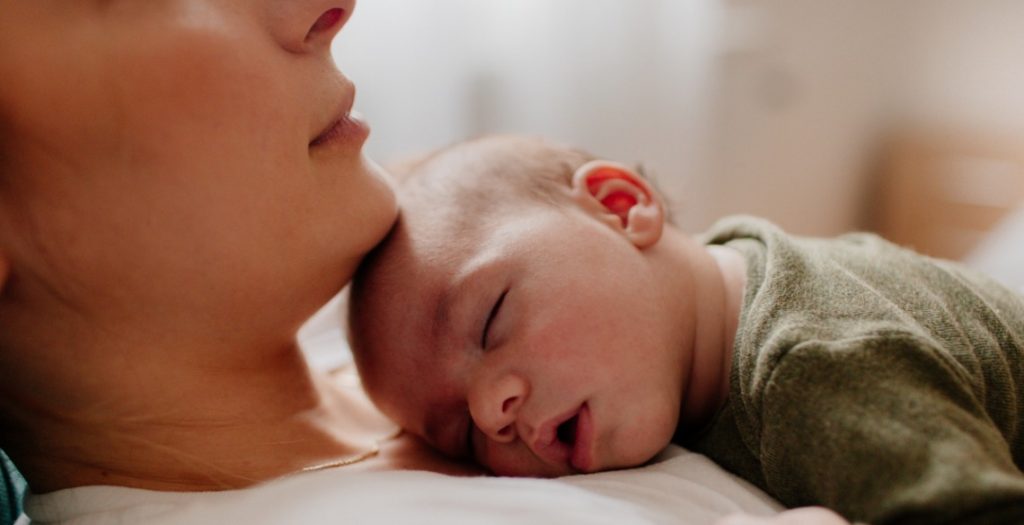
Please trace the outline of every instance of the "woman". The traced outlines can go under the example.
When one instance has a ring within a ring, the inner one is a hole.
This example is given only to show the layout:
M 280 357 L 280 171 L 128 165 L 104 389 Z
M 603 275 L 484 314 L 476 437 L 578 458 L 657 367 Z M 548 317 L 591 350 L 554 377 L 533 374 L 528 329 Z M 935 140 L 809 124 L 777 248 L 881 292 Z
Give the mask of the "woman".
M 350 115 L 355 89 L 333 66 L 329 44 L 351 16 L 355 0 L 167 1 L 3 1 L 0 5 L 0 113 L 3 125 L 0 182 L 0 367 L 4 372 L 0 442 L 37 493 L 97 483 L 182 492 L 242 487 L 310 467 L 369 456 L 377 441 L 393 431 L 354 390 L 339 389 L 329 377 L 308 370 L 295 342 L 296 328 L 349 280 L 359 259 L 387 232 L 397 213 L 392 191 L 378 169 L 361 154 L 368 128 Z M 406 463 L 420 457 L 416 449 L 392 444 L 378 461 Z

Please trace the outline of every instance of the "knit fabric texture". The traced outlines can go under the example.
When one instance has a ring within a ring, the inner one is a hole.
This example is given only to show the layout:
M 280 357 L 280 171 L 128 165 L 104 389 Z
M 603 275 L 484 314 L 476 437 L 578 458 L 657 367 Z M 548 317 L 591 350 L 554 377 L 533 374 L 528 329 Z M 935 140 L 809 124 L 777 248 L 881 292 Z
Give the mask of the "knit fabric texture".
M 748 262 L 748 278 L 734 347 L 728 401 L 709 426 L 702 429 L 679 429 L 676 439 L 764 489 L 788 506 L 826 505 L 853 521 L 881 524 L 1024 523 L 1024 480 L 1020 468 L 1024 454 L 1021 419 L 1024 399 L 1024 297 L 954 263 L 924 257 L 868 234 L 853 234 L 832 239 L 801 238 L 787 234 L 767 221 L 735 216 L 719 222 L 708 232 L 704 242 L 738 249 Z

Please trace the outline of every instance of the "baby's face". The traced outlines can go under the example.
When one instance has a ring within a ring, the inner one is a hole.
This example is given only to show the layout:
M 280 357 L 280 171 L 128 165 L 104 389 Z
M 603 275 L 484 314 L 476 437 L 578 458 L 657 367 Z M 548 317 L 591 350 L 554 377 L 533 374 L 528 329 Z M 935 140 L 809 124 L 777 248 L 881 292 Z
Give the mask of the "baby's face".
M 436 213 L 440 203 L 403 201 L 403 217 L 372 266 L 362 277 L 354 305 L 360 371 L 369 394 L 381 409 L 405 428 L 451 456 L 475 459 L 499 475 L 554 476 L 632 466 L 646 462 L 669 442 L 678 422 L 685 364 L 675 322 L 656 306 L 659 283 L 643 266 L 643 254 L 623 237 L 579 209 L 538 203 L 503 209 L 488 219 L 443 217 Z

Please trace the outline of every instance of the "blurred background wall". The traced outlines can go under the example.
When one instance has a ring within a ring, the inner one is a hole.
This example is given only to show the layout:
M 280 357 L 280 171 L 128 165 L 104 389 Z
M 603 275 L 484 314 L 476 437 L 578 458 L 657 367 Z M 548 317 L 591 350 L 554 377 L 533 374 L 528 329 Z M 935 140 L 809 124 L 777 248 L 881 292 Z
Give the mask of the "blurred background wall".
M 458 0 L 362 0 L 352 23 L 335 43 L 335 60 L 361 89 L 357 105 L 375 128 L 368 150 L 384 162 L 484 133 L 513 132 L 547 136 L 626 162 L 644 162 L 675 205 L 677 223 L 691 231 L 701 230 L 723 214 L 741 212 L 762 215 L 797 233 L 827 235 L 855 229 L 875 229 L 924 251 L 950 257 L 961 257 L 985 230 L 1024 196 L 1024 48 L 1024 2 L 1007 0 Z M 923 195 L 935 202 L 917 207 L 906 204 Z M 940 217 L 961 214 L 940 227 Z

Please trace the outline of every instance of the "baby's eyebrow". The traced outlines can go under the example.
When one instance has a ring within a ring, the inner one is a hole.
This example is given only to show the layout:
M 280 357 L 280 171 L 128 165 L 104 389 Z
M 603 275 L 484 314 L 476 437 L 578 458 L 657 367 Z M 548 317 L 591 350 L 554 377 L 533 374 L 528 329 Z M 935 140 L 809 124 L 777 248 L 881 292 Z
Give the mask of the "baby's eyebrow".
M 431 301 L 426 304 L 435 304 L 433 322 L 430 332 L 429 344 L 435 347 L 440 347 L 444 342 L 445 331 L 452 327 L 452 310 L 466 292 L 467 284 L 465 275 L 445 280 L 445 284 L 429 296 Z

